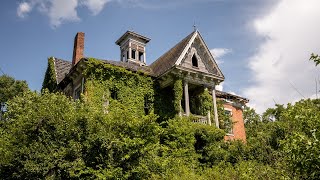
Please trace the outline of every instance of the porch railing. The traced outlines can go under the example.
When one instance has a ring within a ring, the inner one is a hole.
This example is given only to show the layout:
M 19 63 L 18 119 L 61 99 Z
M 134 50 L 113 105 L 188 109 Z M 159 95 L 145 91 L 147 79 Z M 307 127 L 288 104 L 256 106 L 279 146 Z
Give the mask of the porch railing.
M 207 116 L 193 115 L 192 122 L 197 123 L 204 124 L 208 124 L 208 117 Z

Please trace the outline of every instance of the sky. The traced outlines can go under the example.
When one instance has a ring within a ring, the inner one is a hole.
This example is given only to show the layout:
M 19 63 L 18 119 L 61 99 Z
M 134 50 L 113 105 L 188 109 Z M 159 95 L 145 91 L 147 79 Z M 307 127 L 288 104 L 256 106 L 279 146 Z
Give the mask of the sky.
M 47 58 L 52 56 L 71 61 L 73 50 L 73 40 L 76 32 L 85 32 L 85 56 L 113 60 L 119 60 L 120 49 L 114 42 L 129 29 L 152 39 L 146 48 L 147 64 L 151 63 L 193 31 L 193 24 L 198 29 L 214 56 L 226 79 L 218 88 L 224 91 L 236 94 L 250 99 L 249 106 L 254 108 L 260 113 L 276 104 L 286 104 L 304 98 L 314 98 L 318 96 L 316 87 L 320 87 L 320 69 L 308 60 L 312 52 L 320 54 L 320 12 L 317 8 L 320 4 L 320 0 L 175 0 L 2 0 L 0 8 L 0 69 L 0 74 L 4 73 L 20 80 L 26 80 L 32 90 L 40 91 L 47 64 Z

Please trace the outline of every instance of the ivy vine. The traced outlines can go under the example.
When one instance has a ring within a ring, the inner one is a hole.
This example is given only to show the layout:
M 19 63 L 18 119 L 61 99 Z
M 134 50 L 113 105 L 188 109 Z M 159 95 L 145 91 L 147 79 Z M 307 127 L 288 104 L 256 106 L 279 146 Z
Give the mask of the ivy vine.
M 42 90 L 47 89 L 51 92 L 54 92 L 57 88 L 57 83 L 55 70 L 54 65 L 54 58 L 52 57 L 51 56 L 48 60 L 48 65 L 46 71 L 44 80 L 42 86 Z
M 181 102 L 183 93 L 182 80 L 180 79 L 176 79 L 174 83 L 174 89 L 173 87 L 174 93 L 174 107 L 176 114 L 180 113 L 181 109 L 182 109 L 181 106 Z

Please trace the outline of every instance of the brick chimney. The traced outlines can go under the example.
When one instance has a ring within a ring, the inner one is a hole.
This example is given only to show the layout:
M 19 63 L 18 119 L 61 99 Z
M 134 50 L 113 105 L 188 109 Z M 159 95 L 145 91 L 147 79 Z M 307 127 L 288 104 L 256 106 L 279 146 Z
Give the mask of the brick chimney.
M 82 57 L 83 59 L 84 45 L 84 38 L 85 34 L 82 32 L 78 32 L 75 37 L 74 42 L 73 57 L 72 62 L 72 66 L 76 65 L 80 60 Z

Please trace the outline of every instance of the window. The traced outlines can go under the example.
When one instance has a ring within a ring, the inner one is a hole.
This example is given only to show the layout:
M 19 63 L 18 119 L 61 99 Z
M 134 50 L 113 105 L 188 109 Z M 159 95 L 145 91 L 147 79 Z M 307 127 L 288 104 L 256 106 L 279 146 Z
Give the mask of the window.
M 192 60 L 192 66 L 194 67 L 198 67 L 198 61 L 195 55 L 193 55 Z
M 124 53 L 122 56 L 122 61 L 126 61 L 126 58 Z
M 131 55 L 132 59 L 136 59 L 136 50 L 134 49 L 132 49 Z
M 81 91 L 81 86 L 79 86 L 79 87 L 75 89 L 74 94 L 74 99 L 80 99 Z
M 0 120 L 4 120 L 3 114 L 7 111 L 7 108 L 6 103 L 2 102 L 0 104 Z
M 143 52 L 139 52 L 139 61 L 144 62 L 144 53 Z
M 233 134 L 233 124 L 231 116 L 232 118 L 232 109 L 228 109 L 226 108 L 225 107 L 224 112 L 229 118 L 228 117 L 228 122 L 225 122 L 225 127 L 228 135 L 229 134 Z
M 118 94 L 117 89 L 114 88 L 110 90 L 110 95 L 112 99 L 117 100 L 118 100 Z
M 150 98 L 150 96 L 149 95 L 145 95 L 144 100 L 144 107 L 145 115 L 147 115 L 151 112 L 148 112 L 151 110 L 149 110 L 151 105 Z
M 127 51 L 127 61 L 129 58 L 129 51 Z

